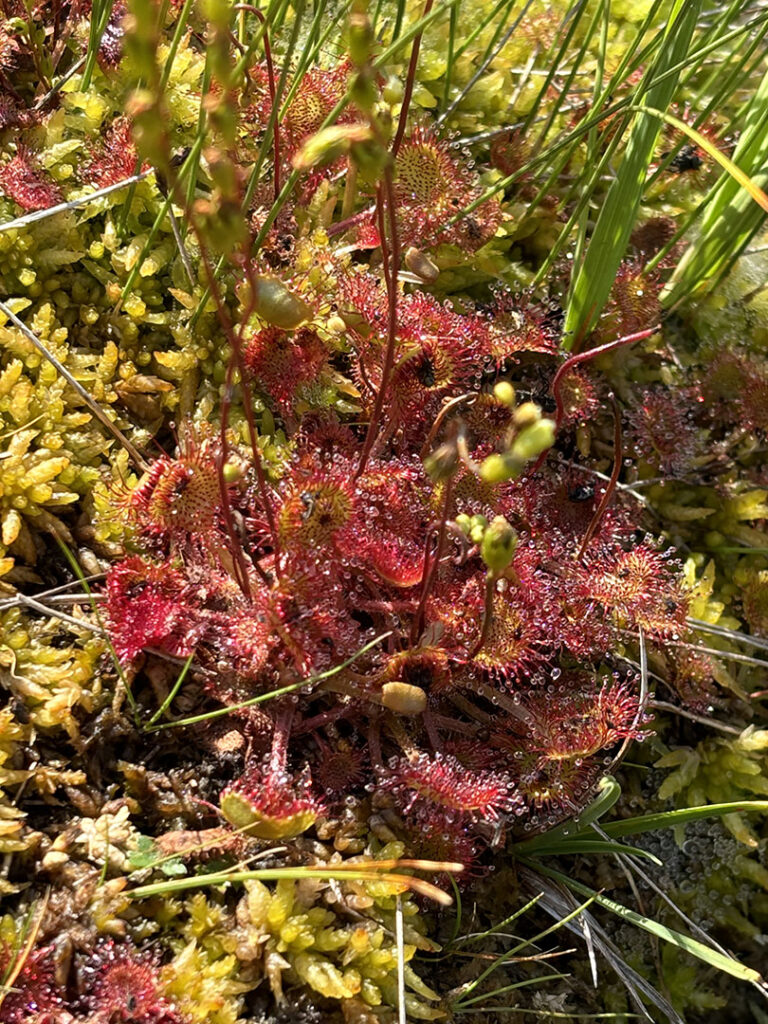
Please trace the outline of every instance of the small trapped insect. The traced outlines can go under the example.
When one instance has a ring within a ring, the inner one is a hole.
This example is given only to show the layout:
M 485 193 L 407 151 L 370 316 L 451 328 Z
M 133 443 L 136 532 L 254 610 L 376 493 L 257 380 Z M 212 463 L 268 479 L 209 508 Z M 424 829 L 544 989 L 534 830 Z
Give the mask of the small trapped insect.
M 594 484 L 578 484 L 569 490 L 568 496 L 569 500 L 576 502 L 583 502 L 588 501 L 594 498 L 595 492 Z
M 704 161 L 698 148 L 691 144 L 685 144 L 675 156 L 670 163 L 668 167 L 668 171 L 679 174 L 691 171 L 698 171 L 703 165 Z M 670 154 L 667 152 L 662 154 L 662 160 Z

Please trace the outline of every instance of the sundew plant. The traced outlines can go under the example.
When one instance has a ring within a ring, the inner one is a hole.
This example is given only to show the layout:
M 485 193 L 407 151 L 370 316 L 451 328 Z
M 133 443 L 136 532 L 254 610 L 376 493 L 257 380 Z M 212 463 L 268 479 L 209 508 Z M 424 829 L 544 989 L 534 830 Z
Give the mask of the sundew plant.
M 768 684 L 768 289 L 767 9 L 761 1 L 566 0 L 0 0 L 0 897 L 0 1021 L 15 1024 L 398 1024 L 410 1021 L 767 1022 L 764 968 L 768 936 Z

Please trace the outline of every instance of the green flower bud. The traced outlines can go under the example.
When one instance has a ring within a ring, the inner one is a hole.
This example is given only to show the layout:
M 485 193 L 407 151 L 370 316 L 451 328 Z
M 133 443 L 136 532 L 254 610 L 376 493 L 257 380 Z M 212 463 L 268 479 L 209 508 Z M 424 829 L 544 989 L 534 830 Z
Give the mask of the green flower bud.
M 372 113 L 378 98 L 378 94 L 375 83 L 371 73 L 365 67 L 352 78 L 349 87 L 350 101 L 360 110 L 368 114 Z
M 293 166 L 298 170 L 303 171 L 331 163 L 341 156 L 352 153 L 357 157 L 365 147 L 375 148 L 374 136 L 370 125 L 358 123 L 354 124 L 333 125 L 319 131 L 309 137 L 292 159 Z
M 494 573 L 500 573 L 510 565 L 516 549 L 518 540 L 516 532 L 504 516 L 497 516 L 486 530 L 482 539 L 480 550 L 481 556 L 488 569 Z
M 476 514 L 471 517 L 470 525 L 469 536 L 473 543 L 480 544 L 488 526 L 488 522 L 485 516 Z
M 522 404 L 515 410 L 514 419 L 515 424 L 519 429 L 523 429 L 536 423 L 541 419 L 541 410 L 539 406 L 532 402 L 527 402 Z
M 218 192 L 214 192 L 209 199 L 199 199 L 195 201 L 193 208 L 201 233 L 212 248 L 218 252 L 230 253 L 246 239 L 247 226 L 239 204 L 236 200 L 221 196 Z
M 533 459 L 552 446 L 555 436 L 555 422 L 549 419 L 544 418 L 524 429 L 515 441 L 512 448 L 512 454 L 519 459 L 524 460 Z
M 507 381 L 498 381 L 494 387 L 493 392 L 493 396 L 499 401 L 511 408 L 515 405 L 515 390 L 511 383 Z
M 363 3 L 356 3 L 349 17 L 348 36 L 348 50 L 351 61 L 358 67 L 362 66 L 368 62 L 374 41 L 374 35 L 372 25 L 365 9 L 367 5 Z
M 455 521 L 464 534 L 468 536 L 470 531 L 471 525 L 470 517 L 466 513 L 461 513 L 456 516 Z
M 437 482 L 448 479 L 453 476 L 458 467 L 458 456 L 455 444 L 446 441 L 424 459 L 424 469 L 433 481 Z
M 485 483 L 496 484 L 517 478 L 520 474 L 523 464 L 522 459 L 509 452 L 502 454 L 493 454 L 489 456 L 481 463 L 479 473 L 480 477 Z
M 166 172 L 168 161 L 168 141 L 166 133 L 167 118 L 163 114 L 156 98 L 150 90 L 141 88 L 133 91 L 126 104 L 126 114 L 133 123 L 132 133 L 138 152 L 150 162 L 154 168 Z

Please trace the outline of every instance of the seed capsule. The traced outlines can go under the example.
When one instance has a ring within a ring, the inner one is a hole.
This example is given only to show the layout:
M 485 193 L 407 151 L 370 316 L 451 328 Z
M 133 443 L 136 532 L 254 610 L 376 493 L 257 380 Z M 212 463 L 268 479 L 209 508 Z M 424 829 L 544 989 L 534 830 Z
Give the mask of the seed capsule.
M 266 322 L 286 330 L 293 330 L 310 318 L 312 311 L 308 304 L 289 290 L 279 278 L 263 275 L 257 279 L 254 311 Z
M 412 246 L 407 251 L 405 255 L 405 263 L 407 268 L 413 273 L 429 284 L 433 283 L 438 279 L 440 272 L 438 267 L 420 250 Z

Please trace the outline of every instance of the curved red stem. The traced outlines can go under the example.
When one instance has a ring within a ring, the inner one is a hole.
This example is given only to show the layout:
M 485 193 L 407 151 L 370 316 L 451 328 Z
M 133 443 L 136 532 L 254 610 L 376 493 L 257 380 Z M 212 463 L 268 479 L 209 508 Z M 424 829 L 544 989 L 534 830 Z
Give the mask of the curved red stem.
M 552 392 L 556 402 L 556 430 L 560 427 L 564 414 L 564 409 L 560 387 L 564 375 L 575 366 L 592 359 L 599 355 L 615 349 L 650 337 L 661 329 L 662 325 L 658 324 L 650 328 L 615 340 L 584 352 L 573 355 L 564 361 L 558 369 L 552 383 Z
M 365 468 L 377 434 L 393 367 L 396 344 L 397 322 L 397 278 L 400 261 L 400 244 L 396 218 L 392 171 L 391 165 L 384 170 L 383 181 L 378 190 L 378 209 L 382 234 L 383 265 L 388 295 L 388 324 L 386 348 L 381 381 L 372 412 L 360 459 L 355 476 L 359 477 Z M 388 216 L 391 250 L 387 244 L 383 230 L 385 207 Z
M 241 10 L 247 10 L 255 14 L 265 27 L 264 36 L 264 47 L 268 76 L 268 84 L 273 110 L 276 102 L 276 90 L 274 68 L 271 46 L 265 16 L 260 10 L 249 4 L 237 4 L 234 9 Z M 280 148 L 279 111 L 275 118 L 273 128 L 273 160 L 274 196 L 277 201 L 281 190 L 280 185 Z
M 588 545 L 598 528 L 601 520 L 616 489 L 623 459 L 621 419 L 621 414 L 615 397 L 612 402 L 614 419 L 614 463 L 610 479 L 601 498 L 600 502 L 586 531 L 577 556 L 577 562 L 581 560 Z
M 392 155 L 396 156 L 400 148 L 407 124 L 407 120 L 414 87 L 421 42 L 423 33 L 419 32 L 414 38 L 401 108 L 400 110 L 397 130 L 392 148 Z M 422 17 L 426 17 L 431 11 L 434 0 L 426 0 Z

